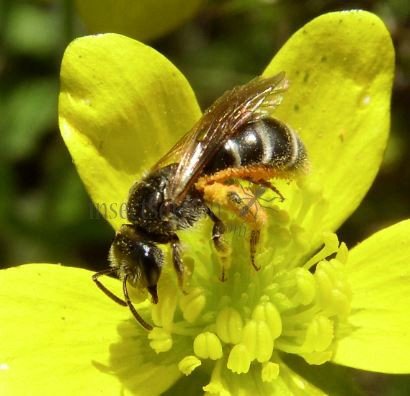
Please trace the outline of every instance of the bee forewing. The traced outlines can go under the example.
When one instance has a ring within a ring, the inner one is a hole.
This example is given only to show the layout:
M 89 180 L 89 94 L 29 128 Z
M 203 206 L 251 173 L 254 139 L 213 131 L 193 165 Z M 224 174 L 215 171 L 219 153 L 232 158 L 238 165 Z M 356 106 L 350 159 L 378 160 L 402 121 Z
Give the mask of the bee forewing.
M 167 194 L 167 199 L 178 202 L 182 201 L 189 188 L 195 183 L 203 169 L 227 140 L 238 131 L 240 127 L 251 121 L 255 121 L 270 115 L 273 109 L 277 107 L 282 101 L 282 94 L 288 87 L 288 80 L 284 77 L 286 73 L 282 72 L 272 77 L 266 78 L 258 77 L 244 85 L 236 87 L 225 93 L 207 109 L 201 118 L 189 132 L 156 164 L 155 168 L 174 162 L 179 164 L 174 178 L 171 182 Z

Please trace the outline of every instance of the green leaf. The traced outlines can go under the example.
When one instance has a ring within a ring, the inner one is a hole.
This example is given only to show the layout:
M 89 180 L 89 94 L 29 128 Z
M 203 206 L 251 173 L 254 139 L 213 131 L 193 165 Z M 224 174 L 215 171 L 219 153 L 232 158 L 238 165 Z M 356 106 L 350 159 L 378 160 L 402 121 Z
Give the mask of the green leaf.
M 1 122 L 1 127 L 4 132 L 0 136 L 0 144 L 7 159 L 14 160 L 20 159 L 30 154 L 35 148 L 39 140 L 50 128 L 55 126 L 57 106 L 57 96 L 58 88 L 57 81 L 53 79 L 35 79 L 37 80 L 27 81 L 22 83 L 13 89 L 4 104 L 4 116 Z
M 410 221 L 407 220 L 385 229 L 375 234 L 351 250 L 347 264 L 347 272 L 353 295 L 352 310 L 349 320 L 350 327 L 340 328 L 338 332 L 339 341 L 333 361 L 340 364 L 365 370 L 399 374 L 410 372 Z
M 0 354 L 0 393 L 4 395 L 43 394 L 92 395 L 96 394 L 109 395 L 123 394 L 147 396 L 159 394 L 173 384 L 180 375 L 176 362 L 155 354 L 148 344 L 147 334 L 130 315 L 129 310 L 116 304 L 103 294 L 93 283 L 89 271 L 49 264 L 32 264 L 0 271 L 0 318 L 1 322 L 0 337 L 3 341 Z M 112 291 L 120 295 L 120 282 L 107 277 L 102 281 Z M 139 308 L 140 313 L 144 314 L 144 310 Z
M 174 29 L 193 16 L 199 10 L 202 0 L 158 0 L 154 1 L 148 0 L 141 0 L 137 1 L 123 0 L 116 1 L 110 0 L 77 0 L 76 4 L 78 11 L 91 33 L 104 33 L 111 32 L 123 34 L 143 41 L 154 39 Z
M 394 52 L 390 36 L 382 21 L 376 15 L 363 11 L 351 11 L 325 14 L 313 20 L 293 35 L 274 58 L 265 71 L 265 76 L 285 71 L 290 81 L 290 87 L 283 102 L 274 115 L 291 125 L 300 135 L 306 146 L 311 164 L 311 170 L 307 181 L 323 192 L 328 208 L 320 219 L 312 216 L 305 228 L 317 232 L 321 230 L 335 230 L 358 206 L 371 184 L 379 168 L 385 147 L 389 129 L 390 99 L 394 67 Z
M 26 2 L 13 2 L 7 15 L 6 23 L 4 29 L 4 41 L 7 48 L 15 52 L 25 54 L 36 57 L 41 57 L 50 56 L 56 51 L 61 40 L 61 31 L 59 28 L 58 21 L 53 13 L 48 10 L 37 5 Z
M 201 114 L 194 95 L 187 81 L 168 60 L 151 48 L 133 40 L 117 34 L 82 37 L 72 42 L 64 54 L 61 71 L 61 89 L 59 101 L 59 117 L 61 133 L 84 183 L 95 204 L 116 229 L 125 221 L 125 204 L 130 186 L 164 154 L 168 151 L 179 138 L 192 127 Z

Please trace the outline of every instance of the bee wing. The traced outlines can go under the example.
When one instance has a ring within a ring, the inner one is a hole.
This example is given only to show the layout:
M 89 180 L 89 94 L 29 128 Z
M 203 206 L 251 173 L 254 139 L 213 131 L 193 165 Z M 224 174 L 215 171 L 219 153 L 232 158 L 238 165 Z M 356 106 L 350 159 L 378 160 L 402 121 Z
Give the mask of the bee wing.
M 179 163 L 190 142 L 193 137 L 192 131 L 196 128 L 194 127 L 182 136 L 172 148 L 163 156 L 160 159 L 151 169 L 152 172 L 172 163 Z
M 201 118 L 195 125 L 154 167 L 156 169 L 172 162 L 179 163 L 174 179 L 170 183 L 167 193 L 167 198 L 174 201 L 182 201 L 188 190 L 197 180 L 206 164 L 217 152 L 229 138 L 237 132 L 239 128 L 249 122 L 267 117 L 282 101 L 282 93 L 289 87 L 284 71 L 272 77 L 266 78 L 258 77 L 243 85 L 226 92 L 207 109 Z

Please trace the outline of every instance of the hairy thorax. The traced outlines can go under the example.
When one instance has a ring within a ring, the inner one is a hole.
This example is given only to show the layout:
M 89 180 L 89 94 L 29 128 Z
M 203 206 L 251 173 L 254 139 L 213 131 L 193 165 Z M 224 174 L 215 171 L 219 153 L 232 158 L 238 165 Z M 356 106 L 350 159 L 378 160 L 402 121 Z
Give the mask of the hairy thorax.
M 198 219 L 206 213 L 206 207 L 201 197 L 196 190 L 192 189 L 180 204 L 164 199 L 171 181 L 175 175 L 177 164 L 171 164 L 150 174 L 140 182 L 135 184 L 131 189 L 127 206 L 127 216 L 129 220 L 147 234 L 167 235 L 175 233 L 175 231 L 191 227 Z

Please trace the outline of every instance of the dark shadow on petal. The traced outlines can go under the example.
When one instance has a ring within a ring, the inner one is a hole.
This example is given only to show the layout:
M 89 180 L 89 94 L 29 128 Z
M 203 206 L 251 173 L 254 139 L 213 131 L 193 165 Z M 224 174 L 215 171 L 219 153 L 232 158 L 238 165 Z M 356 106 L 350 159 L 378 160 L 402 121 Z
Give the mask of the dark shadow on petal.
M 111 375 L 116 376 L 123 385 L 123 390 L 127 390 L 133 394 L 150 395 L 156 395 L 161 394 L 171 387 L 182 375 L 177 366 L 178 362 L 190 351 L 184 351 L 183 346 L 187 345 L 185 340 L 184 345 L 176 340 L 174 340 L 173 348 L 167 352 L 157 354 L 149 345 L 148 332 L 140 327 L 134 319 L 130 319 L 119 324 L 117 328 L 120 340 L 106 347 L 109 348 L 110 357 L 109 366 L 95 361 L 91 362 L 99 371 Z
M 163 396 L 188 395 L 200 395 L 204 393 L 203 388 L 210 380 L 210 376 L 202 370 L 198 368 L 192 374 L 188 376 L 184 376 L 177 381 L 170 389 L 163 394 Z
M 359 396 L 364 394 L 357 380 L 359 371 L 357 370 L 337 365 L 331 363 L 327 363 L 320 365 L 310 365 L 298 356 L 295 356 L 287 354 L 282 354 L 281 356 L 286 365 L 291 369 L 303 377 L 311 383 L 328 394 L 336 396 L 345 396 L 343 395 Z

